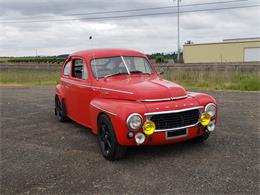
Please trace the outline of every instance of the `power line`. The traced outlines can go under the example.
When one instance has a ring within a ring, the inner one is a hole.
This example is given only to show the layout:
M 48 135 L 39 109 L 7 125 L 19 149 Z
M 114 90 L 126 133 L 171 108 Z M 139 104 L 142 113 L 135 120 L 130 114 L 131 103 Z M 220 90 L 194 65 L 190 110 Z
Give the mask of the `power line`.
M 133 17 L 150 16 L 163 15 L 176 14 L 177 12 L 161 12 L 157 13 L 147 13 L 143 14 L 125 15 L 113 16 L 95 17 L 87 17 L 68 19 L 57 19 L 43 20 L 25 21 L 18 21 L 4 22 L 0 22 L 0 23 L 4 24 L 17 23 L 35 23 L 54 22 L 72 21 L 83 20 L 93 20 L 108 19 L 112 19 L 129 18 Z M 189 13 L 200 12 L 215 11 L 233 9 L 247 8 L 254 7 L 259 7 L 260 5 L 260 4 L 255 4 L 257 5 L 240 6 L 236 6 L 220 8 L 214 8 L 202 9 L 194 10 L 180 11 L 180 13 Z
M 69 16 L 80 16 L 89 15 L 106 14 L 119 13 L 130 12 L 147 11 L 152 10 L 171 9 L 179 7 L 177 6 L 165 6 L 163 7 L 142 8 L 136 9 L 118 10 L 109 11 L 99 12 L 79 13 L 69 14 L 61 15 L 58 17 Z M 178 6 L 181 8 L 195 6 L 211 5 L 224 4 L 231 3 L 246 2 L 250 0 L 230 0 L 228 1 L 222 1 L 212 2 L 202 3 L 183 5 Z M 25 20 L 29 19 L 30 20 L 36 18 L 42 18 L 55 17 L 53 16 L 37 16 L 33 17 L 29 17 L 15 18 L 4 19 L 0 20 L 0 21 L 19 20 Z

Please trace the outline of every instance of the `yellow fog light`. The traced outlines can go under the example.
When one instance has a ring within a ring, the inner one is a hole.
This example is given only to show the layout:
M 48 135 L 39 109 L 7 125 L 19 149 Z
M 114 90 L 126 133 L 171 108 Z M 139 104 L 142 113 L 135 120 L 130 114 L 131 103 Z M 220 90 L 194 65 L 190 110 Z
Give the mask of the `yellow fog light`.
M 200 119 L 200 123 L 204 126 L 206 126 L 210 123 L 211 119 L 210 115 L 207 113 L 203 113 L 202 115 L 201 113 Z
M 143 132 L 147 135 L 152 135 L 155 131 L 156 127 L 154 122 L 148 120 L 144 123 L 143 128 Z

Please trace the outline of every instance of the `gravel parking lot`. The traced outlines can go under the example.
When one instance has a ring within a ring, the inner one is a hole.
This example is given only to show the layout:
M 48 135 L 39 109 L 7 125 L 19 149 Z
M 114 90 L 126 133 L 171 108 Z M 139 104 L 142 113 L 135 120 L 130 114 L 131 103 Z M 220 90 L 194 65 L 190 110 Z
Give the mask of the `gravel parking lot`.
M 87 129 L 73 122 L 61 123 L 56 120 L 53 113 L 53 101 L 54 87 L 1 87 L 1 138 L 0 142 L 1 150 L 1 194 L 12 194 L 16 193 L 27 194 L 138 194 L 227 194 L 259 194 L 259 161 L 260 93 L 248 92 L 208 92 L 218 100 L 220 106 L 219 111 L 220 118 L 217 128 L 208 141 L 203 144 L 192 144 L 188 142 L 164 146 L 140 147 L 130 149 L 126 158 L 120 161 L 114 162 L 106 161 L 101 155 L 94 135 Z

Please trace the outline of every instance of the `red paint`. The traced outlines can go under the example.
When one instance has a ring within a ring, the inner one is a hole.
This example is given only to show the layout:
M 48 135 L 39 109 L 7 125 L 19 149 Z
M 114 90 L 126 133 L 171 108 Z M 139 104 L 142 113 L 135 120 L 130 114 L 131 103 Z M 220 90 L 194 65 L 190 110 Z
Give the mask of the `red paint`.
M 97 134 L 97 120 L 100 113 L 104 113 L 108 115 L 113 124 L 118 141 L 122 145 L 136 145 L 134 139 L 128 139 L 126 135 L 129 131 L 126 124 L 126 120 L 129 115 L 133 113 L 140 113 L 145 121 L 146 118 L 145 113 L 163 111 L 177 110 L 201 106 L 204 108 L 208 103 L 212 103 L 216 104 L 216 100 L 212 97 L 206 94 L 198 93 L 186 92 L 184 88 L 172 82 L 160 78 L 154 66 L 144 54 L 136 51 L 120 49 L 97 49 L 95 50 L 90 50 L 77 52 L 68 57 L 65 61 L 62 68 L 60 84 L 56 85 L 56 95 L 65 102 L 67 116 L 73 120 L 84 126 L 91 128 L 94 133 Z M 105 79 L 101 78 L 97 80 L 92 73 L 90 65 L 90 61 L 94 59 L 114 56 L 137 56 L 145 58 L 151 65 L 154 71 L 152 75 L 142 74 L 124 75 L 109 77 Z M 199 126 L 188 128 L 188 135 L 181 138 L 167 140 L 165 137 L 165 132 L 156 132 L 144 143 L 149 145 L 173 143 L 183 141 L 202 135 L 204 130 L 198 131 Z M 77 58 L 82 59 L 89 75 L 87 80 L 73 78 L 71 74 L 68 76 L 63 76 L 63 70 L 66 63 Z M 166 101 L 155 101 L 158 99 L 166 99 Z M 142 100 L 149 100 L 153 102 L 142 102 Z M 138 131 L 142 132 L 142 128 Z

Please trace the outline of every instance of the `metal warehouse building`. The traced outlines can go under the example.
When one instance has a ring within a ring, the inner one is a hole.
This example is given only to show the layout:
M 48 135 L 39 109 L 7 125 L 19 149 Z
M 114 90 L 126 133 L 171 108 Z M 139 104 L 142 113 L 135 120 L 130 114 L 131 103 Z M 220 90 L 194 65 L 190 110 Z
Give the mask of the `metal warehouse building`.
M 227 39 L 222 41 L 224 42 L 214 43 L 189 44 L 185 44 L 183 50 L 183 55 L 184 63 L 217 63 L 240 62 L 260 62 L 260 38 L 249 38 L 245 39 Z

